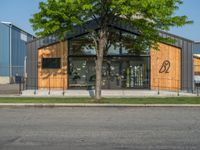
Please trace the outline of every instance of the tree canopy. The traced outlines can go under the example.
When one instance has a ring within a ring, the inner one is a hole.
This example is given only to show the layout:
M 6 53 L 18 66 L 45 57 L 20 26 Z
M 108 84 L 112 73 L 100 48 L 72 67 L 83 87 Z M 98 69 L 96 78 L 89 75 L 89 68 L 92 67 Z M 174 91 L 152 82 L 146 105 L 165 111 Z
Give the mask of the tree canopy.
M 47 2 L 40 2 L 39 6 L 40 12 L 36 13 L 30 21 L 32 24 L 34 30 L 37 31 L 37 35 L 41 37 L 53 34 L 57 34 L 62 39 L 68 32 L 72 31 L 74 26 L 80 26 L 90 33 L 90 36 L 93 41 L 94 46 L 95 44 L 97 58 L 96 63 L 96 99 L 101 99 L 101 73 L 102 69 L 103 57 L 109 47 L 109 43 L 119 43 L 114 41 L 112 37 L 113 32 L 110 31 L 109 25 L 121 21 L 125 24 L 133 27 L 137 30 L 139 34 L 138 36 L 133 36 L 131 40 L 132 46 L 125 47 L 131 51 L 135 51 L 138 53 L 151 47 L 158 50 L 158 42 L 170 42 L 171 40 L 167 38 L 160 36 L 160 30 L 168 31 L 172 26 L 180 27 L 186 24 L 193 23 L 188 20 L 187 16 L 179 16 L 175 15 L 176 11 L 182 3 L 182 0 L 47 0 Z M 85 25 L 90 21 L 91 20 L 95 21 L 98 29 L 98 31 Z
M 182 4 L 182 0 L 119 0 L 47 0 L 47 2 L 40 2 L 39 7 L 41 12 L 34 14 L 33 19 L 30 19 L 34 30 L 37 31 L 36 36 L 43 37 L 48 35 L 57 33 L 61 37 L 65 36 L 66 33 L 72 30 L 73 26 L 78 25 L 82 25 L 86 22 L 90 20 L 96 20 L 99 27 L 106 26 L 115 22 L 120 18 L 124 18 L 123 21 L 133 26 L 138 29 L 141 33 L 137 43 L 142 43 L 144 47 L 146 45 L 151 46 L 155 45 L 158 41 L 169 40 L 163 38 L 159 36 L 159 30 L 169 31 L 170 27 L 176 26 L 180 27 L 186 24 L 191 23 L 186 16 L 178 16 L 174 15 L 175 11 L 179 8 L 180 4 Z M 98 19 L 101 18 L 101 20 Z

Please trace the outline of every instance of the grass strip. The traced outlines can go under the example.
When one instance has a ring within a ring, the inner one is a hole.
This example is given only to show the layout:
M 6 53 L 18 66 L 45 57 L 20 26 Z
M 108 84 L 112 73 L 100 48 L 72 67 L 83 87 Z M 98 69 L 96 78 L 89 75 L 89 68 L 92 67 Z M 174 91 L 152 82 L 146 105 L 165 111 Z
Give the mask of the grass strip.
M 111 104 L 200 104 L 200 98 L 198 97 L 173 97 L 169 98 L 102 98 L 102 99 L 100 103 Z M 4 97 L 0 98 L 0 103 L 51 103 L 49 104 L 58 103 L 88 103 L 93 104 L 97 102 L 94 99 L 90 98 L 28 98 L 22 97 L 24 98 L 19 97 L 13 98 L 7 97 Z

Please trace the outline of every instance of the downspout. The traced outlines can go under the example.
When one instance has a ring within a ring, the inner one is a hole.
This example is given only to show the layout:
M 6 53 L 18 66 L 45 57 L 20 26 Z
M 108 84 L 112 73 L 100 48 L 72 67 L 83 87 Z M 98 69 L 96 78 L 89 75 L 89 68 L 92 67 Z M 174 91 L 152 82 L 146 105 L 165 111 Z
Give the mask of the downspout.
M 9 41 L 9 73 L 10 81 L 11 83 L 12 71 L 12 24 L 10 24 L 9 27 L 9 35 L 10 33 L 9 38 L 10 38 Z

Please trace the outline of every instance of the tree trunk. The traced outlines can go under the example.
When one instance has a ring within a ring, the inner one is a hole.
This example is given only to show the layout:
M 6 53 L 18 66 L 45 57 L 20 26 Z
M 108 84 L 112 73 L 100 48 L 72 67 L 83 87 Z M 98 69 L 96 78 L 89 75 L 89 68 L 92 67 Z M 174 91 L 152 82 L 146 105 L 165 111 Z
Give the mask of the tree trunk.
M 106 34 L 106 30 L 101 29 L 100 32 L 100 36 L 98 44 L 97 56 L 96 65 L 96 84 L 95 95 L 95 99 L 98 101 L 96 102 L 100 102 L 101 96 L 102 80 L 102 67 L 103 61 L 104 51 L 106 46 L 107 38 Z

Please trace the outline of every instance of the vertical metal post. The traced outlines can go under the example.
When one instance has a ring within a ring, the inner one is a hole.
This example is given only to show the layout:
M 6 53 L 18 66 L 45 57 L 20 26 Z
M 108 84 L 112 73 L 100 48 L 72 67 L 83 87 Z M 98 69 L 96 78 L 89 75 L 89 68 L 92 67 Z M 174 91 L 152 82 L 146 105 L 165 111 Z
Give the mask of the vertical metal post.
M 197 96 L 199 96 L 199 86 L 197 86 Z
M 49 79 L 49 90 L 48 94 L 50 95 L 51 88 L 50 85 L 50 76 Z
M 36 91 L 37 89 L 36 84 L 35 84 L 34 91 L 34 95 L 36 95 Z M 35 80 L 35 83 L 37 82 Z M 32 79 L 34 80 L 34 78 Z M 36 80 L 36 78 L 35 79 Z
M 180 93 L 178 88 L 177 96 L 180 96 Z
M 24 77 L 20 78 L 22 79 L 22 89 L 23 91 L 25 86 L 24 83 Z
M 180 92 L 179 85 L 180 81 L 178 79 L 178 91 L 177 96 L 180 96 Z
M 160 91 L 159 82 L 159 77 L 158 79 L 158 95 L 160 95 Z
M 65 86 L 64 88 L 65 85 L 65 81 L 63 77 L 63 97 L 65 94 Z
M 10 66 L 9 70 L 10 76 L 10 80 L 12 77 L 12 25 L 10 22 L 9 27 L 9 35 L 10 33 L 9 38 L 9 68 Z
M 19 80 L 19 94 L 21 94 L 21 80 Z
M 27 83 L 27 78 L 26 76 L 24 81 L 25 83 L 25 89 L 26 91 L 28 86 Z

